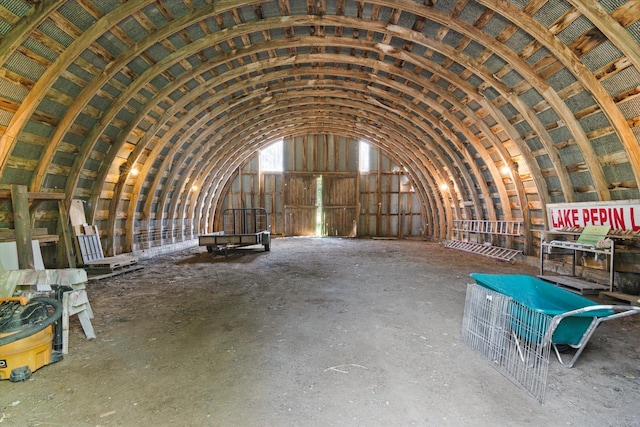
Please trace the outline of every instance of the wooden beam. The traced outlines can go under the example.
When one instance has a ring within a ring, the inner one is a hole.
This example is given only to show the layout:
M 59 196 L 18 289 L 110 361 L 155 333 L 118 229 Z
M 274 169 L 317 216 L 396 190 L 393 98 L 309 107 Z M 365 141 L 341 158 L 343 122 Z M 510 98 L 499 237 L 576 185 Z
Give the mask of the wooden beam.
M 594 0 L 569 0 L 569 2 L 598 28 L 610 42 L 614 44 L 634 65 L 638 69 L 640 69 L 640 53 L 637 48 L 637 43 L 629 32 L 622 26 L 635 22 L 638 18 L 637 7 L 634 7 L 636 2 L 630 2 L 611 14 L 598 2 Z M 625 19 L 631 19 L 633 22 L 626 22 Z M 633 6 L 628 7 L 629 3 Z
M 49 201 L 64 200 L 65 194 L 61 193 L 39 192 L 26 192 L 26 196 L 28 200 L 36 200 Z M 0 200 L 6 199 L 8 200 L 12 199 L 12 191 L 0 191 Z
M 59 268 L 69 267 L 70 268 L 76 268 L 76 259 L 72 252 L 72 246 L 71 234 L 69 228 L 70 223 L 69 220 L 68 211 L 64 200 L 60 200 L 58 203 L 59 209 L 58 234 L 62 237 L 62 243 L 57 245 L 57 263 Z
M 11 186 L 11 194 L 17 250 L 18 254 L 19 269 L 34 269 L 35 266 L 31 232 L 27 187 L 23 185 L 14 185 Z
M 149 3 L 153 0 L 139 0 L 128 2 L 114 10 L 84 32 L 79 33 L 83 36 L 77 38 L 58 58 L 54 64 L 48 68 L 22 102 L 20 108 L 13 117 L 5 133 L 0 138 L 0 173 L 5 170 L 6 163 L 25 125 L 56 81 L 58 76 L 75 60 L 102 35 L 113 26 L 124 19 L 132 13 Z M 28 35 L 25 30 L 29 29 L 29 33 L 45 19 L 62 19 L 60 14 L 54 12 L 63 2 L 58 0 L 43 1 L 42 6 L 35 8 L 35 12 L 26 19 L 24 25 L 11 32 L 13 36 L 9 43 L 2 43 L 2 47 L 7 45 L 7 52 L 0 48 L 0 57 L 12 54 L 16 49 Z M 69 31 L 73 25 L 68 22 L 59 26 Z
M 281 138 L 282 130 L 277 127 L 272 125 L 267 127 L 257 125 L 253 136 L 248 136 L 236 144 L 236 148 L 231 147 L 223 154 L 217 153 L 218 163 L 199 166 L 193 168 L 206 168 L 205 175 L 215 171 L 215 176 L 207 176 L 209 182 L 227 182 L 231 172 L 243 156 L 237 152 L 246 149 L 247 145 L 254 144 L 258 141 L 271 139 L 276 137 L 276 132 Z M 336 117 L 332 117 L 331 121 L 334 125 L 335 134 L 350 136 L 355 138 L 364 136 L 386 150 L 389 153 L 396 153 L 401 155 L 396 148 L 388 145 L 386 141 L 391 141 L 397 138 L 384 133 L 382 129 L 371 133 L 363 129 L 355 129 L 348 125 L 341 128 L 336 122 Z M 425 188 L 437 188 L 437 180 L 430 177 L 428 169 L 423 176 L 424 180 L 430 182 L 423 182 L 418 191 L 422 193 Z M 308 133 L 322 133 L 322 129 L 326 129 L 326 125 L 318 128 L 307 128 L 301 129 L 293 124 L 292 131 L 301 136 Z M 211 197 L 205 204 L 209 206 L 217 206 L 218 200 L 225 191 L 216 191 L 217 185 L 209 193 Z M 451 215 L 450 207 L 443 206 L 438 200 L 431 200 L 438 205 L 437 213 L 431 218 L 440 218 L 448 216 L 442 213 L 444 209 Z M 411 165 L 413 160 L 400 156 L 396 161 L 400 164 Z M 438 170 L 438 176 L 446 176 L 446 171 L 434 163 L 434 169 Z M 274 123 L 287 122 L 291 114 L 284 113 L 285 121 L 278 116 Z M 172 219 L 175 207 L 176 201 L 172 199 L 171 207 L 169 211 Z M 439 226 L 438 232 L 444 236 L 444 229 Z M 425 192 L 425 200 L 432 199 Z M 438 222 L 441 227 L 443 223 L 444 219 Z M 221 163 L 223 158 L 229 160 Z M 412 164 L 411 168 L 418 167 Z M 460 186 L 457 181 L 455 186 Z M 252 138 L 250 144 L 248 138 Z M 448 164 L 448 170 L 452 169 Z M 458 180 L 454 176 L 453 181 Z M 410 141 L 403 142 L 408 144 Z M 177 215 L 178 218 L 183 216 Z
M 42 0 L 44 1 L 34 2 L 35 6 L 26 15 L 19 19 L 15 26 L 13 26 L 9 32 L 3 36 L 0 46 L 0 63 L 5 64 L 9 57 L 15 50 L 19 46 L 29 37 L 33 30 L 39 26 L 49 15 L 64 3 L 60 0 Z
M 506 0 L 477 0 L 479 4 L 492 9 L 498 10 L 525 31 L 535 38 L 555 55 L 574 75 L 593 96 L 612 125 L 613 130 L 617 134 L 629 157 L 629 161 L 637 181 L 640 185 L 640 153 L 637 149 L 637 141 L 622 114 L 602 85 L 597 80 L 593 74 L 575 55 L 572 51 L 557 38 L 552 36 L 546 28 Z M 570 0 L 573 6 L 581 12 L 595 24 L 630 60 L 636 67 L 640 65 L 640 55 L 633 49 L 637 45 L 626 31 L 596 2 L 592 0 L 584 1 Z M 602 171 L 590 166 L 593 180 L 596 185 L 600 200 L 610 200 L 609 190 L 603 190 L 602 185 L 608 185 L 602 174 Z M 584 149 L 581 142 L 577 141 L 583 152 L 583 156 L 587 162 L 592 163 L 598 162 L 593 149 Z M 565 120 L 567 127 L 577 136 L 581 136 L 585 130 L 574 129 L 576 124 Z M 591 138 L 587 134 L 587 141 Z M 594 171 L 600 173 L 595 176 Z
M 82 162 L 78 162 L 78 164 L 85 164 Z M 70 179 L 69 182 L 74 182 L 74 181 Z M 377 27 L 373 27 L 371 28 L 375 28 Z M 125 96 L 124 98 L 126 98 Z M 126 133 L 125 131 L 124 133 Z M 37 188 L 37 185 L 36 186 Z

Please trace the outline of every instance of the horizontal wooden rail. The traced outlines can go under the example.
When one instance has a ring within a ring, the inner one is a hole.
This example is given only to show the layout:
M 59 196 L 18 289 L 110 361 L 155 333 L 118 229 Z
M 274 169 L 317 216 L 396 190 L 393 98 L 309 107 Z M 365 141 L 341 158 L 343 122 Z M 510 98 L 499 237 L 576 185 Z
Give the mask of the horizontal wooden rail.
M 27 199 L 34 200 L 52 200 L 50 201 L 65 200 L 65 193 L 37 192 L 27 192 Z M 12 197 L 10 191 L 0 191 L 0 199 L 11 199 Z

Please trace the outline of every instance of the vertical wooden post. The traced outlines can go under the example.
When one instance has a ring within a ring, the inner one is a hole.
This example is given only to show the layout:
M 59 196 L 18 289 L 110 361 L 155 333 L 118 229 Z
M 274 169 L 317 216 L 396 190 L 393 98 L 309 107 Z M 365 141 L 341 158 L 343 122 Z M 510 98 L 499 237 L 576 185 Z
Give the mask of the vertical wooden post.
M 32 244 L 31 228 L 29 210 L 27 187 L 23 185 L 11 185 L 11 192 L 13 213 L 19 268 L 22 269 L 35 269 L 34 256 Z
M 59 220 L 58 225 L 59 229 L 58 233 L 60 237 L 60 241 L 58 245 L 57 258 L 58 267 L 62 268 L 67 267 L 72 268 L 76 268 L 76 261 L 72 251 L 71 233 L 69 231 L 69 218 L 65 200 L 58 200 L 59 214 Z M 66 265 L 64 265 L 63 261 L 66 257 Z
M 355 204 L 355 210 L 356 208 L 355 217 L 355 228 L 353 237 L 357 237 L 359 235 L 360 225 L 360 216 L 362 196 L 361 195 L 361 175 L 359 169 L 356 173 L 355 196 L 356 197 Z
M 376 223 L 376 236 L 382 236 L 382 177 L 382 155 L 381 150 L 377 148 L 377 160 L 376 183 L 376 198 L 377 202 Z

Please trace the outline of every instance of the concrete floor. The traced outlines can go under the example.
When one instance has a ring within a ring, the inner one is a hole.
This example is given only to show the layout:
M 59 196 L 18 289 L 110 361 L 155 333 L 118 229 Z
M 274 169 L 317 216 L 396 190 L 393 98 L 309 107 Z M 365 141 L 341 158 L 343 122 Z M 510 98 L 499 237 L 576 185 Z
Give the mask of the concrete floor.
M 213 257 L 201 247 L 147 261 L 143 271 L 90 284 L 89 294 L 95 317 L 96 340 L 86 341 L 76 318 L 72 324 L 70 353 L 62 361 L 40 369 L 24 383 L 0 382 L 0 425 L 13 426 L 506 426 L 636 426 L 640 425 L 640 316 L 609 322 L 600 327 L 574 369 L 566 369 L 551 359 L 545 403 L 541 404 L 496 372 L 488 363 L 459 340 L 466 288 L 470 272 L 537 273 L 537 268 L 523 264 L 509 264 L 444 248 L 440 244 L 422 241 L 287 238 L 273 240 L 271 253 L 249 248 L 226 257 Z

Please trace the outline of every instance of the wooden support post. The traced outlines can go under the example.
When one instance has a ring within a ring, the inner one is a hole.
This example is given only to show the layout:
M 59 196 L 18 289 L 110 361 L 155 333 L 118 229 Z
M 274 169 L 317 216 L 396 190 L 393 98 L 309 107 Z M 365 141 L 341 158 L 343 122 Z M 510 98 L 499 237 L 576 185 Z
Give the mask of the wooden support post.
M 58 235 L 62 237 L 57 249 L 57 256 L 59 268 L 69 267 L 70 268 L 76 268 L 76 260 L 72 250 L 73 246 L 69 229 L 69 218 L 65 200 L 59 200 L 58 203 L 59 210 Z M 66 257 L 66 265 L 64 265 L 63 261 Z
M 376 223 L 376 236 L 382 236 L 382 187 L 382 161 L 381 150 L 377 148 L 377 160 L 376 183 L 376 198 L 377 202 Z
M 29 204 L 28 200 L 27 187 L 23 185 L 11 185 L 11 195 L 13 212 L 14 226 L 16 237 L 16 244 L 17 246 L 19 269 L 33 269 L 35 268 L 31 234 L 31 228 L 29 210 Z

